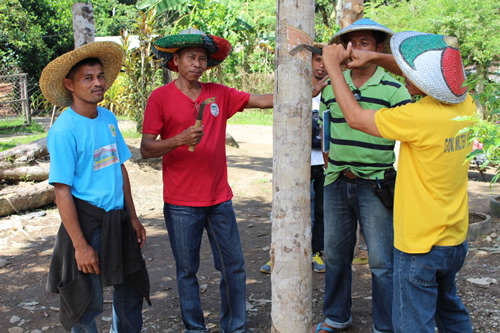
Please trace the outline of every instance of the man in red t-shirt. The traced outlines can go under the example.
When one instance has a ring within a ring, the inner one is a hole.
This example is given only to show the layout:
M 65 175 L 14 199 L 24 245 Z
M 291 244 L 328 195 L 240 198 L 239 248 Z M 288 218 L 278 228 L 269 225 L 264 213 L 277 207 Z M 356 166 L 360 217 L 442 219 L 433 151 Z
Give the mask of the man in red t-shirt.
M 182 317 L 187 332 L 207 332 L 199 295 L 199 284 L 196 276 L 200 260 L 200 246 L 204 228 L 206 229 L 213 252 L 215 268 L 220 272 L 221 314 L 220 318 L 221 332 L 228 333 L 245 332 L 246 318 L 246 277 L 242 249 L 231 199 L 233 195 L 227 180 L 227 169 L 225 149 L 226 123 L 230 117 L 246 108 L 273 108 L 273 94 L 251 95 L 220 84 L 198 82 L 204 71 L 221 63 L 229 54 L 231 46 L 228 41 L 220 37 L 205 34 L 197 29 L 187 29 L 176 35 L 166 36 L 155 41 L 154 55 L 163 60 L 164 66 L 179 73 L 178 79 L 153 91 L 148 101 L 144 117 L 141 153 L 144 158 L 163 157 L 164 215 L 172 250 L 176 263 L 177 279 Z M 204 110 L 198 110 L 203 101 L 213 97 L 216 101 L 206 105 Z M 194 126 L 198 113 L 203 111 L 202 126 Z M 194 151 L 187 150 L 192 145 L 196 147 Z

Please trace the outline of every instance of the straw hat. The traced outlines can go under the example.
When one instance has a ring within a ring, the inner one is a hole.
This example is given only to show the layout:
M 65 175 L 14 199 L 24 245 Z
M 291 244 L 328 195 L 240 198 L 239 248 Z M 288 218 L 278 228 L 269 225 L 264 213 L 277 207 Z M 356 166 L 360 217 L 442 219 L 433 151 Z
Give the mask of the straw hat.
M 391 53 L 390 42 L 390 38 L 394 33 L 392 30 L 370 19 L 362 18 L 348 26 L 338 32 L 330 39 L 329 44 L 345 44 L 342 40 L 341 36 L 345 35 L 351 32 L 358 31 L 378 31 L 386 33 L 388 35 L 384 41 L 384 46 L 383 53 Z
M 105 91 L 108 90 L 115 80 L 120 71 L 124 54 L 122 47 L 118 43 L 107 41 L 95 42 L 84 45 L 72 51 L 66 53 L 53 60 L 46 66 L 42 72 L 39 83 L 41 91 L 47 100 L 53 104 L 62 107 L 67 107 L 72 104 L 72 93 L 65 88 L 63 81 L 73 66 L 82 60 L 89 58 L 98 58 L 101 62 L 106 80 Z
M 401 70 L 412 83 L 424 93 L 444 103 L 454 104 L 459 103 L 465 100 L 467 93 L 467 87 L 461 87 L 466 79 L 461 57 L 457 38 L 448 36 L 429 34 L 418 32 L 409 31 L 397 33 L 391 38 L 391 44 L 392 52 L 397 63 Z
M 326 44 L 327 43 L 319 42 L 314 42 L 313 46 L 320 49 L 324 49 L 323 48 Z
M 154 43 L 153 52 L 158 59 L 162 59 L 162 65 L 172 71 L 176 72 L 179 70 L 173 61 L 173 54 L 180 49 L 188 47 L 199 47 L 206 48 L 208 52 L 208 61 L 207 70 L 218 65 L 227 58 L 232 48 L 230 42 L 221 37 L 206 34 L 198 29 L 190 28 L 182 31 L 179 34 L 167 36 L 157 39 Z

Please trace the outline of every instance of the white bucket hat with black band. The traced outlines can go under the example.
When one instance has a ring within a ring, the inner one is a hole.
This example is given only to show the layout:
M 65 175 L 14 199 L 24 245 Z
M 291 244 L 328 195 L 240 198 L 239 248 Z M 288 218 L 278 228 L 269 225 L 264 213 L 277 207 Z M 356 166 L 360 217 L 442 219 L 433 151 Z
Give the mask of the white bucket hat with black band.
M 53 104 L 62 107 L 68 107 L 73 103 L 72 94 L 64 85 L 63 81 L 73 66 L 79 62 L 87 58 L 97 58 L 101 63 L 106 81 L 105 92 L 109 89 L 120 72 L 124 55 L 124 50 L 119 44 L 109 41 L 103 41 L 86 44 L 72 51 L 66 53 L 53 60 L 46 66 L 42 72 L 39 82 L 40 89 L 47 100 Z
M 345 44 L 341 37 L 349 33 L 357 31 L 377 31 L 385 33 L 387 35 L 384 41 L 384 46 L 383 53 L 391 53 L 390 43 L 390 39 L 394 32 L 390 29 L 370 19 L 366 18 L 362 18 L 353 23 L 337 32 L 330 40 L 328 44 L 343 44 L 345 47 Z
M 390 42 L 393 55 L 398 65 L 407 78 L 419 89 L 424 93 L 446 104 L 454 104 L 462 102 L 466 99 L 467 89 L 464 85 L 466 78 L 459 48 L 459 44 L 456 37 L 439 35 L 410 31 L 397 33 L 392 37 Z

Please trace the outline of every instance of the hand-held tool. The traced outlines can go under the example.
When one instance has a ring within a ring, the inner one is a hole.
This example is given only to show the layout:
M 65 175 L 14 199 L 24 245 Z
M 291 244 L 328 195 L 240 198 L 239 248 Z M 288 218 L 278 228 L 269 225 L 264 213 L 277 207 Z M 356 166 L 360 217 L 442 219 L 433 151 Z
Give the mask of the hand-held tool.
M 307 50 L 313 53 L 313 54 L 322 55 L 322 49 L 306 44 L 300 44 L 296 46 L 295 46 L 289 51 L 290 55 L 294 56 L 295 55 L 299 52 L 303 50 Z
M 194 126 L 196 127 L 200 127 L 202 122 L 204 107 L 208 104 L 215 102 L 215 97 L 211 97 L 203 101 L 200 106 L 198 111 L 198 115 Z M 195 148 L 195 145 L 190 145 L 188 149 L 190 152 L 194 152 Z

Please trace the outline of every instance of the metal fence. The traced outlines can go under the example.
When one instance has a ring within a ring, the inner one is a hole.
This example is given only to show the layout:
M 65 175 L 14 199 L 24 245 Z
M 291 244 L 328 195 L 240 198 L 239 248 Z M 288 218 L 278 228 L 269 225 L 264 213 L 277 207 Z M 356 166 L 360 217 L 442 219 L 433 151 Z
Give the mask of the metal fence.
M 28 87 L 28 74 L 22 74 L 0 75 L 0 119 L 22 117 L 26 118 L 26 123 L 30 124 L 31 118 L 27 85 Z

